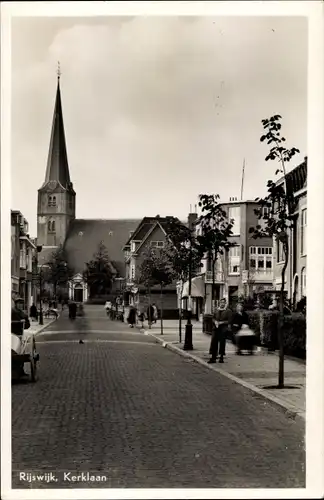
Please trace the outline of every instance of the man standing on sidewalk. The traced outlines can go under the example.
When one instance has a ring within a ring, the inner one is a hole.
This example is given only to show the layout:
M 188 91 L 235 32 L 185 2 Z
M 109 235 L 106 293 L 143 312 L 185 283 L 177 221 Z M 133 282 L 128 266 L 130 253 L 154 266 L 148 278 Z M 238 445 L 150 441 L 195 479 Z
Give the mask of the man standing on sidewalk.
M 216 363 L 218 352 L 220 356 L 219 361 L 222 364 L 224 361 L 225 350 L 227 334 L 231 327 L 232 312 L 227 306 L 226 299 L 221 299 L 219 307 L 216 311 L 213 320 L 213 330 L 210 348 L 211 359 L 208 362 L 209 364 Z

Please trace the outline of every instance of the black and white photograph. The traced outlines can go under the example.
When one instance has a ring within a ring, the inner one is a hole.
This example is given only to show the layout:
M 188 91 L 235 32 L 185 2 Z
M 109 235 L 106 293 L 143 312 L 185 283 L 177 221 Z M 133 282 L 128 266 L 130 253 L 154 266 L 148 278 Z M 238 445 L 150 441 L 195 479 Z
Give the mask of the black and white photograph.
M 322 144 L 322 116 L 313 103 L 324 92 L 310 72 L 316 64 L 316 19 L 324 15 L 321 2 L 284 2 L 170 2 L 104 2 L 81 2 L 6 2 L 3 9 L 2 82 L 2 260 L 1 269 L 2 421 L 6 455 L 2 498 L 7 499 L 44 498 L 305 498 L 323 494 L 323 394 L 323 157 L 314 150 Z M 11 324 L 11 349 L 8 332 Z

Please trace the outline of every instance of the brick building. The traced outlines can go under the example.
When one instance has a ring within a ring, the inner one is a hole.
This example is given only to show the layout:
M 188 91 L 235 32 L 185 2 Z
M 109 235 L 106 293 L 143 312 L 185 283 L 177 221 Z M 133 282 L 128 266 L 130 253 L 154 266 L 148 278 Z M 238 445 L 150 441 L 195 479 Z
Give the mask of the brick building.
M 124 247 L 125 260 L 126 264 L 126 285 L 128 292 L 126 299 L 126 305 L 130 304 L 147 307 L 149 303 L 148 292 L 144 285 L 138 283 L 140 267 L 149 248 L 163 249 L 166 243 L 167 232 L 166 228 L 168 217 L 163 217 L 157 216 L 155 217 L 144 217 L 135 230 L 129 238 Z M 163 318 L 178 318 L 178 312 L 177 293 L 176 282 L 165 286 L 162 293 L 163 297 L 161 299 L 161 290 L 159 285 L 152 286 L 150 290 L 152 303 L 154 302 L 160 311 L 161 305 L 163 299 Z
M 24 309 L 28 311 L 34 299 L 34 286 L 32 277 L 33 273 L 33 261 L 36 250 L 34 239 L 29 236 L 28 223 L 20 211 L 11 210 L 11 283 L 12 297 L 17 298 L 19 297 L 24 300 Z
M 294 218 L 294 227 L 289 233 L 289 253 L 288 266 L 285 275 L 285 290 L 287 294 L 287 298 L 291 300 L 293 307 L 302 297 L 306 297 L 306 278 L 307 272 L 306 261 L 307 249 L 306 245 L 307 223 L 307 156 L 302 163 L 289 172 L 286 176 L 286 182 L 287 188 L 294 196 L 296 203 Z M 284 257 L 282 245 L 274 241 L 274 285 L 276 290 L 280 290 L 281 284 L 281 273 L 284 262 Z M 284 178 L 281 178 L 277 184 L 279 185 L 284 183 Z
M 233 306 L 240 296 L 247 296 L 255 292 L 273 289 L 273 239 L 266 237 L 254 239 L 250 233 L 250 228 L 260 224 L 255 211 L 260 205 L 253 200 L 239 201 L 235 198 L 228 202 L 220 204 L 230 219 L 234 219 L 234 224 L 232 230 L 233 234 L 230 239 L 234 245 L 229 251 L 227 255 L 220 256 L 216 263 L 215 272 L 214 295 L 216 303 L 223 297 Z M 204 314 L 210 314 L 212 310 L 212 268 L 209 260 L 204 258 L 202 272 L 205 281 Z

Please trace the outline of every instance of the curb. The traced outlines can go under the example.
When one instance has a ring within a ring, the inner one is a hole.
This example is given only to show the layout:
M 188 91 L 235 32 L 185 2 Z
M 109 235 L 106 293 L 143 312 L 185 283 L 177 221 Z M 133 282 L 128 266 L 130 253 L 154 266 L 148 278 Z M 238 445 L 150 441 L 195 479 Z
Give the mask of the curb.
M 197 356 L 189 353 L 174 345 L 175 343 L 167 342 L 146 330 L 145 329 L 144 334 L 152 336 L 154 339 L 164 347 L 188 359 L 191 359 L 206 368 L 212 370 L 237 383 L 264 398 L 271 401 L 274 404 L 281 410 L 283 410 L 286 415 L 291 418 L 299 417 L 305 421 L 306 419 L 306 413 L 300 410 L 292 404 L 290 404 L 274 396 L 263 389 L 259 388 L 252 384 L 221 369 L 214 365 L 210 365 L 205 361 Z
M 39 334 L 46 328 L 56 321 L 58 320 L 54 318 L 45 325 L 41 325 L 43 326 L 32 335 L 37 336 Z

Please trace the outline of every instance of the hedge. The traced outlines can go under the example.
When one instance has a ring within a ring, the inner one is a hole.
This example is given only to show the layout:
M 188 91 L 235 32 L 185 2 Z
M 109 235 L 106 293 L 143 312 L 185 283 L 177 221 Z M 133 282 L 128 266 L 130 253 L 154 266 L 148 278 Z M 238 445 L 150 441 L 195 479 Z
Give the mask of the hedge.
M 304 359 L 306 358 L 306 317 L 301 313 L 291 313 L 293 314 L 284 316 L 284 353 L 292 355 Z M 278 325 L 279 313 L 274 311 L 257 310 L 257 311 L 248 311 L 251 329 L 257 334 L 259 345 L 265 346 L 272 350 L 278 350 Z

